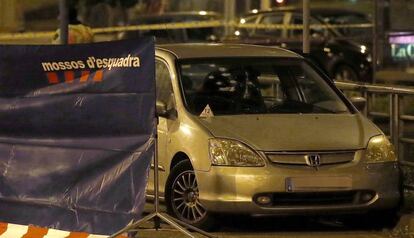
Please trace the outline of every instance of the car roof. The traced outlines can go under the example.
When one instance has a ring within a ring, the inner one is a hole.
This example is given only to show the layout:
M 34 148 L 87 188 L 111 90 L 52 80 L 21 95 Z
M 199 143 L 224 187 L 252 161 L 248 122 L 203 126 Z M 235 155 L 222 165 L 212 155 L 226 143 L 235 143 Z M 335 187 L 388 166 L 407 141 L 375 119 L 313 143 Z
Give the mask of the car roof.
M 160 45 L 156 47 L 157 50 L 169 52 L 179 59 L 206 58 L 240 57 L 282 57 L 301 58 L 303 57 L 291 51 L 282 48 L 274 47 L 253 45 L 241 44 L 230 44 L 188 43 L 178 44 L 170 44 Z
M 139 15 L 131 18 L 130 22 L 148 22 L 146 21 L 154 22 L 172 22 L 170 21 L 177 22 L 188 21 L 187 17 L 188 18 L 195 20 L 200 19 L 198 20 L 211 19 L 221 19 L 222 17 L 220 13 L 209 11 L 201 11 L 199 12 L 195 11 L 192 11 L 188 12 L 167 12 L 160 15 L 150 14 Z
M 350 14 L 355 15 L 365 16 L 368 15 L 360 11 L 348 9 L 334 8 L 312 8 L 311 11 L 312 11 L 316 14 L 325 15 L 329 15 L 333 14 L 333 15 L 337 14 L 340 15 L 346 15 Z
M 191 16 L 195 15 L 206 16 L 220 16 L 222 15 L 218 12 L 212 11 L 183 11 L 179 12 L 165 12 L 159 15 L 155 14 L 145 14 L 141 16 L 151 16 L 157 18 L 155 17 L 170 16 Z

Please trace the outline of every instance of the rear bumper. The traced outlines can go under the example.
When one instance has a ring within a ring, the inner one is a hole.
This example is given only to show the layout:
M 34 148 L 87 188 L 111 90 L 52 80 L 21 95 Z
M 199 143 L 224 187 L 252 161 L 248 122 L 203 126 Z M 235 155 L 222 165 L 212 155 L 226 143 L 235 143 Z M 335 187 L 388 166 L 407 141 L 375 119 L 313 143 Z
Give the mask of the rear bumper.
M 400 201 L 400 178 L 397 163 L 359 164 L 350 163 L 346 165 L 322 168 L 318 170 L 308 167 L 295 168 L 295 167 L 268 165 L 266 167 L 254 168 L 213 167 L 207 172 L 196 171 L 199 186 L 201 203 L 210 211 L 220 213 L 242 213 L 256 215 L 266 214 L 283 215 L 337 213 L 350 213 L 391 209 L 397 207 Z M 350 193 L 361 194 L 360 191 L 369 191 L 373 194 L 372 198 L 365 202 L 355 199 L 351 202 L 332 202 L 326 201 L 322 204 L 314 203 L 307 206 L 306 201 L 299 204 L 294 202 L 281 205 L 276 202 L 268 205 L 260 205 L 255 201 L 257 196 L 261 194 L 274 194 L 291 195 L 295 193 L 322 194 L 327 192 L 332 193 L 333 199 L 336 193 Z M 318 188 L 313 191 L 301 191 L 287 192 L 286 179 L 290 177 L 303 177 L 311 179 L 315 176 L 324 177 L 346 176 L 351 178 L 351 184 L 347 188 L 337 189 Z

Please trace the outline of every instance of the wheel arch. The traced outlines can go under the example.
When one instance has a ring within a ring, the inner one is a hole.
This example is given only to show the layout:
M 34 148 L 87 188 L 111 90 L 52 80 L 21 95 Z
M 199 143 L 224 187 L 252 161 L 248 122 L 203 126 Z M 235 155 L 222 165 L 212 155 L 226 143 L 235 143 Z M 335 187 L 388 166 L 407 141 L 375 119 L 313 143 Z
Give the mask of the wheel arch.
M 181 151 L 180 151 L 176 153 L 173 157 L 170 164 L 170 168 L 169 166 L 170 172 L 174 167 L 174 166 L 178 164 L 179 162 L 187 160 L 188 160 L 193 168 L 192 163 L 188 155 L 185 153 Z
M 335 63 L 332 68 L 332 76 L 330 77 L 335 77 L 335 75 L 338 69 L 340 69 L 340 67 L 344 67 L 342 66 L 348 67 L 354 72 L 357 78 L 357 81 L 360 81 L 360 77 L 361 77 L 358 70 L 356 69 L 354 65 L 349 63 L 345 61 L 339 61 Z

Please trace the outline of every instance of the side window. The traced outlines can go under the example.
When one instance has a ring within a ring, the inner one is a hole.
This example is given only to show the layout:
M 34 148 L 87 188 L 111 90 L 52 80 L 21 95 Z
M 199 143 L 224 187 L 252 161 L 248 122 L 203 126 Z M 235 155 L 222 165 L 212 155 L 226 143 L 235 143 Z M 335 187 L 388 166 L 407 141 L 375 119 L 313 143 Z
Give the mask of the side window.
M 283 24 L 284 15 L 282 14 L 279 14 L 275 15 L 266 15 L 262 18 L 260 23 L 263 24 Z M 258 29 L 256 32 L 257 35 L 269 36 L 280 37 L 282 34 L 282 29 Z
M 166 104 L 168 109 L 173 108 L 174 106 L 174 102 L 172 84 L 170 75 L 169 70 L 166 64 L 160 60 L 156 60 L 156 88 L 157 100 L 158 100 L 165 103 Z
M 363 24 L 370 23 L 369 19 L 368 18 L 358 14 L 350 14 L 348 15 L 344 15 L 340 16 L 332 17 L 332 21 L 331 24 Z M 359 37 L 363 35 L 369 35 L 372 29 L 368 28 L 357 28 L 349 27 L 347 28 L 340 28 L 337 30 L 343 34 L 343 35 L 348 36 L 355 37 Z
M 245 18 L 241 18 L 240 20 L 240 24 L 255 24 L 258 18 L 258 16 L 256 15 L 254 16 L 247 17 Z M 255 31 L 254 28 L 239 28 L 238 30 L 241 34 L 243 36 L 249 36 L 254 35 Z
M 310 33 L 311 37 L 315 38 L 320 37 L 324 37 L 328 36 L 328 31 L 324 28 L 317 28 L 313 27 L 310 29 Z M 303 29 L 292 29 L 294 30 L 290 30 L 290 38 L 301 38 L 303 33 Z M 296 25 L 303 25 L 303 19 L 301 15 L 293 15 L 292 17 L 291 24 Z M 310 20 L 310 24 L 313 25 L 319 25 L 324 24 L 314 18 L 311 17 Z
M 256 23 L 257 19 L 257 16 L 252 16 L 244 18 L 244 22 L 250 24 L 252 24 Z
M 290 38 L 295 38 L 302 37 L 302 33 L 303 29 L 292 29 L 291 28 L 290 33 L 291 31 Z M 301 25 L 303 24 L 303 20 L 301 16 L 298 16 L 294 15 L 292 19 L 292 23 L 290 24 L 297 25 Z

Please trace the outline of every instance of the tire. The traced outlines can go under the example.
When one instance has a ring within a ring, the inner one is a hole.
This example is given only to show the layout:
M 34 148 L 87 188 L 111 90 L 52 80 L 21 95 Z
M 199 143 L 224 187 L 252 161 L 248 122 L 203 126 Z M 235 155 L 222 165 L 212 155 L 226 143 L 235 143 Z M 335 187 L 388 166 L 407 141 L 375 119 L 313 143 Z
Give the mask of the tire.
M 172 216 L 186 223 L 201 229 L 207 230 L 211 230 L 215 224 L 213 215 L 209 213 L 199 201 L 198 196 L 199 195 L 197 181 L 190 160 L 185 160 L 180 162 L 173 167 L 167 180 L 165 193 L 167 212 Z
M 334 72 L 334 77 L 335 81 L 350 81 L 355 82 L 359 81 L 359 77 L 357 73 L 351 66 L 345 65 L 341 65 L 337 66 Z

